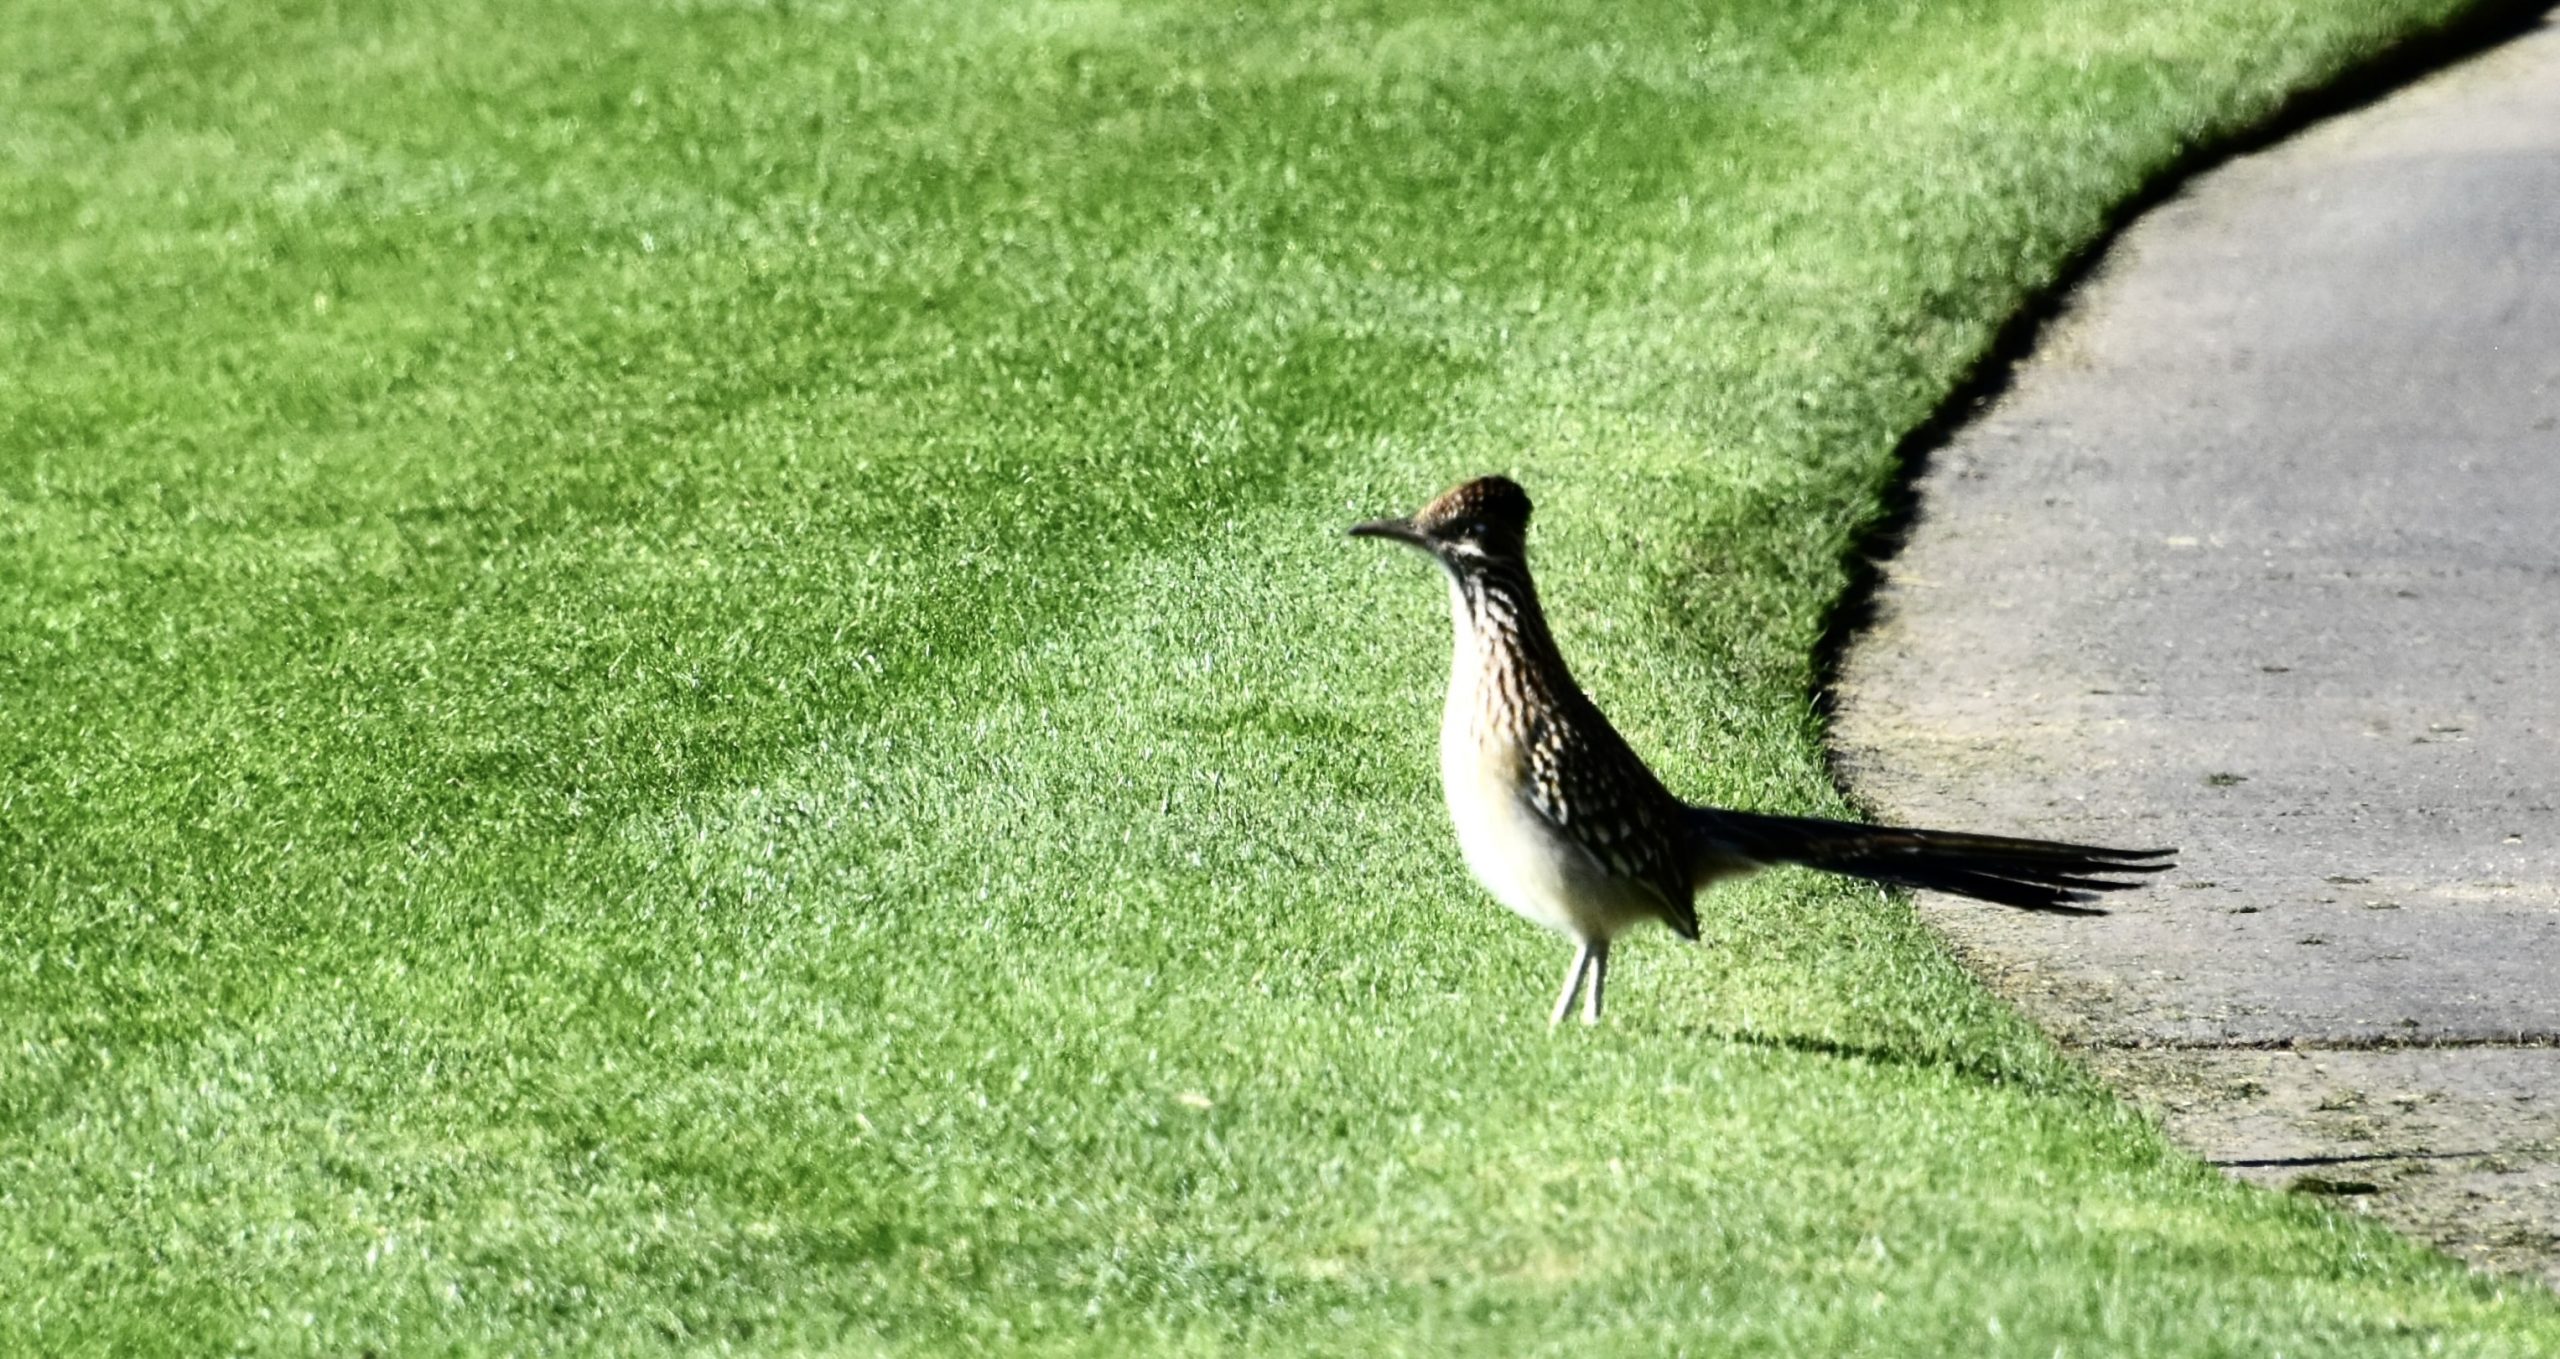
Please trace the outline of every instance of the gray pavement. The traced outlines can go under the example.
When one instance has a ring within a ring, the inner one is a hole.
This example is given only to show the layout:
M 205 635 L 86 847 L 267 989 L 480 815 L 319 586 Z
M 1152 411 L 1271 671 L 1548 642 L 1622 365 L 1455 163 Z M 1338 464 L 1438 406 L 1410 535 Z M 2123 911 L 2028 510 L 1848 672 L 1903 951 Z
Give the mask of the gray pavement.
M 1875 623 L 1842 657 L 1834 740 L 1850 788 L 1886 819 L 2184 849 L 2179 871 L 2099 920 L 2035 916 L 1933 898 L 1921 906 L 1972 965 L 2164 1119 L 2173 1134 L 2235 1173 L 2379 1214 L 2479 1262 L 2560 1277 L 2560 27 L 2547 21 L 2526 37 L 2198 178 L 2127 230 L 1999 399 L 1929 459 L 1910 540 L 1884 568 Z

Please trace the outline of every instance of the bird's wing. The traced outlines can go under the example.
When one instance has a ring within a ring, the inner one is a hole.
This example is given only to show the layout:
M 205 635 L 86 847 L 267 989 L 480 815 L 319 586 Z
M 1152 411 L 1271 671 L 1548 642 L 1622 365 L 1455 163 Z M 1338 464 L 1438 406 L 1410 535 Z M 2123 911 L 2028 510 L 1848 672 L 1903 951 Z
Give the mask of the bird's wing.
M 1580 846 L 1613 875 L 1642 886 L 1661 899 L 1666 923 L 1685 938 L 1696 938 L 1690 855 L 1685 826 L 1686 808 L 1670 795 L 1594 708 L 1584 722 L 1537 717 L 1530 722 L 1526 740 L 1527 798 L 1534 811 L 1565 838 Z

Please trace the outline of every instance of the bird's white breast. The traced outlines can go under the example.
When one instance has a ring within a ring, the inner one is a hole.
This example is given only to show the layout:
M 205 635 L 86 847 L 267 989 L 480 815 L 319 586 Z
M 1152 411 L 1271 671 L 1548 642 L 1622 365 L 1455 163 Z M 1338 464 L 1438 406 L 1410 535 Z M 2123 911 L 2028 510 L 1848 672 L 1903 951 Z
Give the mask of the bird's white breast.
M 1485 722 L 1485 699 L 1476 686 L 1492 682 L 1492 668 L 1478 649 L 1485 642 L 1472 627 L 1464 599 L 1454 593 L 1457 647 L 1441 732 L 1440 757 L 1444 793 L 1464 859 L 1472 875 L 1504 906 L 1531 922 L 1579 938 L 1607 938 L 1628 924 L 1626 890 L 1585 849 L 1559 834 L 1529 803 L 1526 790 L 1526 754 L 1505 725 Z

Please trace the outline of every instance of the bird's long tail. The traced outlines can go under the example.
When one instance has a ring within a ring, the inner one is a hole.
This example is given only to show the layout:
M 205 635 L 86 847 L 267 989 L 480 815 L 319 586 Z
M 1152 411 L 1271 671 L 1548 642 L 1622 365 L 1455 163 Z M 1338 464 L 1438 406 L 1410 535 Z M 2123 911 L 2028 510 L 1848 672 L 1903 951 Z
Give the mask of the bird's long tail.
M 2103 893 L 2144 885 L 2141 876 L 2170 868 L 2175 849 L 2130 850 L 2001 836 L 1884 827 L 1820 819 L 1694 808 L 1702 859 L 1737 859 L 1756 864 L 1791 863 L 1893 885 L 1946 892 L 2023 909 L 2069 913 L 2094 913 L 2085 904 Z

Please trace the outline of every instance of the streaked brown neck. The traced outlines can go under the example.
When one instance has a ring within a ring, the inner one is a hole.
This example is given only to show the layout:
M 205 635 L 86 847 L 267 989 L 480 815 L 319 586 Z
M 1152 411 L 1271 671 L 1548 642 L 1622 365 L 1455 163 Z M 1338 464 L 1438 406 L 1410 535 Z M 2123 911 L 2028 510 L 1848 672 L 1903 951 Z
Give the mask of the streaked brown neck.
M 1553 710 L 1562 694 L 1572 692 L 1574 682 L 1553 639 L 1526 563 L 1515 559 L 1479 558 L 1450 565 L 1454 638 L 1452 701 L 1470 706 L 1470 720 L 1514 733 L 1524 733 L 1530 716 Z

